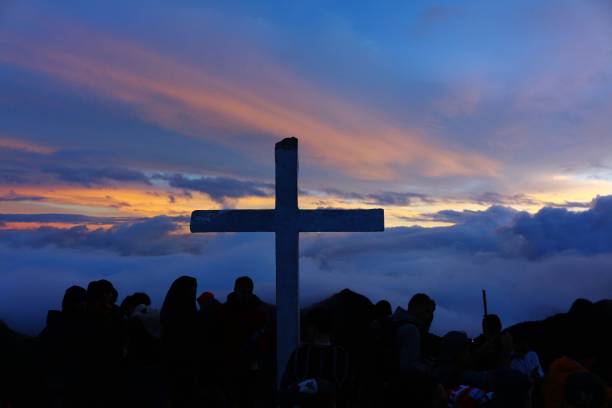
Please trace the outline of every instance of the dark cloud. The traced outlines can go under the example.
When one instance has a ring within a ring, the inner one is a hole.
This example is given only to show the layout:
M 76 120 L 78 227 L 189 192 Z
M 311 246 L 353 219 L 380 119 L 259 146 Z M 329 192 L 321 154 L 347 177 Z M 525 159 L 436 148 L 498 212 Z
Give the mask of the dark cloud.
M 499 206 L 490 206 L 487 210 L 483 211 L 465 210 L 461 211 L 451 210 L 443 210 L 429 215 L 429 219 L 434 221 L 449 222 L 462 225 L 465 224 L 479 224 L 490 225 L 498 227 L 511 224 L 510 223 L 519 212 L 509 207 Z
M 434 200 L 423 194 L 411 192 L 399 192 L 387 191 L 376 193 L 364 193 L 366 194 L 352 192 L 348 192 L 336 189 L 328 189 L 324 191 L 326 194 L 350 200 L 362 201 L 370 205 L 378 205 L 403 206 L 412 204 L 415 200 L 426 203 L 430 203 Z
M 213 200 L 226 204 L 228 200 L 249 196 L 266 197 L 274 194 L 274 184 L 226 177 L 190 177 L 184 174 L 178 173 L 168 175 L 164 174 L 158 174 L 151 176 L 142 171 L 124 167 L 120 163 L 104 166 L 95 166 L 97 162 L 110 162 L 98 152 L 59 151 L 50 155 L 45 155 L 28 152 L 19 152 L 13 155 L 0 154 L 0 181 L 6 184 L 49 184 L 66 183 L 75 184 L 87 187 L 103 186 L 127 183 L 135 183 L 155 187 L 151 181 L 158 180 L 167 182 L 169 186 L 178 190 L 167 196 L 170 203 L 174 203 L 177 196 L 191 198 L 191 192 L 197 191 L 209 195 Z M 116 208 L 129 206 L 128 202 L 112 202 L 110 207 Z M 163 193 L 153 191 L 149 194 L 159 196 Z M 4 201 L 13 198 L 6 196 Z
M 59 248 L 83 250 L 98 250 L 109 251 L 122 256 L 159 256 L 185 252 L 190 253 L 199 253 L 201 243 L 195 239 L 190 239 L 190 235 L 176 234 L 180 227 L 179 223 L 187 221 L 182 217 L 176 218 L 165 216 L 150 218 L 131 222 L 127 221 L 114 225 L 109 229 L 97 229 L 91 230 L 83 225 L 65 229 L 42 227 L 35 230 L 17 231 L 4 231 L 0 233 L 6 244 L 15 247 L 42 248 L 50 246 Z M 74 221 L 76 217 L 65 217 Z
M 334 196 L 345 199 L 352 200 L 363 200 L 365 196 L 364 194 L 363 194 L 352 192 L 343 191 L 338 189 L 326 189 L 324 192 L 328 195 Z M 311 193 L 304 191 L 303 190 L 302 194 L 311 194 Z
M 593 205 L 593 201 L 585 202 L 570 201 L 566 201 L 562 203 L 546 203 L 546 207 L 565 208 L 569 209 L 576 208 L 580 208 L 587 209 L 592 207 Z
M 368 251 L 391 250 L 446 251 L 468 255 L 487 253 L 506 258 L 518 258 L 535 259 L 564 253 L 589 255 L 602 254 L 612 254 L 612 195 L 595 199 L 590 209 L 580 212 L 573 212 L 566 209 L 545 207 L 533 215 L 502 206 L 493 206 L 484 211 L 462 211 L 446 210 L 424 216 L 428 220 L 454 223 L 454 226 L 430 228 L 417 227 L 388 229 L 383 238 L 372 241 L 367 238 L 337 240 L 330 238 L 321 238 L 316 245 L 304 249 L 304 254 L 314 259 L 321 264 L 328 264 L 331 258 L 357 255 Z
M 357 234 L 348 236 L 342 239 L 327 235 L 320 238 L 308 246 L 304 246 L 302 251 L 305 256 L 311 258 L 320 265 L 327 265 L 338 259 L 355 256 L 362 254 L 380 252 L 425 251 L 433 253 L 439 252 L 474 255 L 479 253 L 500 254 L 506 255 L 509 243 L 514 241 L 514 237 L 505 230 L 517 212 L 503 207 L 492 207 L 486 211 L 474 212 L 442 211 L 439 219 L 457 224 L 449 227 L 435 227 L 431 228 L 417 227 L 387 228 L 383 235 Z
M 9 193 L 4 195 L 0 195 L 0 202 L 10 202 L 33 201 L 41 201 L 45 200 L 45 197 L 30 195 L 22 195 L 11 192 Z
M 491 224 L 497 227 L 509 225 L 518 213 L 518 211 L 510 207 L 498 206 L 492 206 L 483 211 L 465 210 L 460 211 L 452 210 L 444 210 L 434 213 L 425 213 L 414 216 L 402 216 L 397 218 L 412 222 L 439 222 L 450 223 L 458 225 L 471 224 Z
M 574 252 L 586 254 L 596 254 L 612 252 L 612 196 L 597 197 L 593 202 L 590 209 L 582 212 L 572 212 L 562 208 L 544 208 L 534 215 L 524 213 L 517 218 L 512 228 L 513 233 L 522 238 L 522 252 L 527 256 L 535 258 L 561 252 Z
M 19 184 L 26 183 L 28 179 L 28 174 L 25 170 L 16 168 L 9 167 L 0 168 L 0 181 L 4 184 Z
M 511 195 L 507 194 L 503 194 L 495 192 L 483 192 L 483 193 L 470 197 L 470 200 L 483 205 L 491 204 L 498 205 L 541 205 L 542 203 L 538 201 L 531 198 L 524 194 L 515 194 Z
M 399 206 L 404 205 L 410 205 L 415 200 L 423 202 L 431 202 L 425 195 L 416 193 L 406 192 L 382 192 L 380 193 L 374 193 L 366 195 L 366 199 L 369 200 L 368 204 L 381 205 L 395 205 Z
M 225 177 L 205 177 L 189 178 L 182 174 L 174 174 L 172 175 L 157 175 L 156 178 L 166 180 L 170 186 L 179 189 L 195 191 L 207 194 L 214 200 L 220 202 L 224 202 L 228 199 L 232 199 L 249 196 L 266 197 L 274 194 L 274 185 L 269 183 L 265 183 L 253 181 L 248 181 Z
M 118 162 L 113 154 L 109 152 L 73 150 L 59 150 L 50 154 L 44 154 L 27 151 L 6 151 L 0 150 L 0 181 L 9 184 L 36 184 L 34 185 L 65 183 L 76 184 L 88 187 L 130 182 L 150 184 L 149 177 L 143 172 L 129 168 Z
M 95 185 L 105 185 L 114 182 L 133 182 L 142 183 L 147 185 L 151 184 L 149 178 L 142 172 L 125 168 L 115 167 L 100 167 L 102 168 L 89 167 L 50 166 L 43 169 L 44 172 L 54 175 L 57 180 L 64 182 L 73 183 L 89 187 Z

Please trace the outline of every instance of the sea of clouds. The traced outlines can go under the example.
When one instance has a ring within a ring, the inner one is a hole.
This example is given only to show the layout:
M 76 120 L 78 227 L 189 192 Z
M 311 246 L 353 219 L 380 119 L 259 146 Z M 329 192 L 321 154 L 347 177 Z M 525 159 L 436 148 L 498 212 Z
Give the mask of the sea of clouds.
M 301 299 L 304 306 L 347 287 L 366 295 L 373 301 L 388 299 L 395 306 L 405 306 L 410 296 L 417 292 L 427 292 L 437 301 L 437 309 L 432 330 L 439 334 L 454 329 L 463 329 L 473 336 L 478 333 L 482 314 L 481 289 L 488 290 L 490 312 L 500 314 L 505 325 L 536 319 L 567 310 L 574 299 L 581 297 L 597 300 L 612 297 L 612 196 L 596 198 L 588 210 L 576 213 L 560 208 L 544 208 L 534 215 L 495 205 L 484 211 L 444 211 L 428 215 L 433 219 L 454 222 L 454 226 L 430 228 L 391 228 L 382 233 L 320 234 L 302 234 L 300 244 Z M 166 290 L 174 279 L 184 274 L 198 278 L 199 291 L 210 290 L 223 300 L 232 287 L 234 278 L 245 274 L 254 277 L 257 292 L 264 300 L 274 303 L 274 235 L 266 233 L 199 235 L 186 235 L 181 232 L 187 218 L 162 216 L 136 220 L 124 220 L 108 230 L 91 230 L 81 226 L 68 229 L 0 230 L 0 318 L 19 331 L 34 334 L 43 328 L 47 309 L 59 308 L 64 290 L 74 284 L 85 286 L 91 280 L 105 278 L 112 281 L 122 297 L 137 290 L 151 294 L 154 306 L 160 307 Z M 0 214 L 0 222 L 19 221 L 20 217 L 33 217 L 40 221 L 71 221 L 67 215 L 16 216 Z M 92 219 L 75 216 L 75 221 L 92 223 Z

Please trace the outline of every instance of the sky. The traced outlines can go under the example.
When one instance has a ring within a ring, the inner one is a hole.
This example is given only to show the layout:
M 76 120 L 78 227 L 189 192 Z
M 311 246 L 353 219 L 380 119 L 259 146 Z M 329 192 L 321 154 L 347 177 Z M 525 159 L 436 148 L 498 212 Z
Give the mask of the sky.
M 0 318 L 21 331 L 35 333 L 43 327 L 46 309 L 57 308 L 66 287 L 106 277 L 118 287 L 121 297 L 136 291 L 148 290 L 158 307 L 171 281 L 184 273 L 198 277 L 200 290 L 212 290 L 223 299 L 236 277 L 248 273 L 256 278 L 256 289 L 266 301 L 274 302 L 274 237 L 267 234 L 189 235 L 188 218 L 194 209 L 274 207 L 274 143 L 286 137 L 298 137 L 300 145 L 300 208 L 385 208 L 385 233 L 351 234 L 301 234 L 301 297 L 304 305 L 346 287 L 402 307 L 413 293 L 425 291 L 438 301 L 434 332 L 462 329 L 476 335 L 481 315 L 480 289 L 488 289 L 491 308 L 508 324 L 565 311 L 576 297 L 609 298 L 612 290 L 612 91 L 612 5 L 606 1 L 413 1 L 409 2 L 339 1 L 280 2 L 276 1 L 103 1 L 0 1 L 0 302 Z

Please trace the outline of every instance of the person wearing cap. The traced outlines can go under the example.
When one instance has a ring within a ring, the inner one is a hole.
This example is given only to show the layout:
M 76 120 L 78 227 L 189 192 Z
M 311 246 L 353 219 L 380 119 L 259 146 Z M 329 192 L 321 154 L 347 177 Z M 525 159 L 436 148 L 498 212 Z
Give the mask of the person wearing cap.
M 413 370 L 415 366 L 421 363 L 424 356 L 423 352 L 431 324 L 433 320 L 436 306 L 435 301 L 426 294 L 422 293 L 417 293 L 410 299 L 406 311 L 399 306 L 394 313 L 392 319 L 396 328 L 395 341 L 397 352 L 399 367 L 399 374 L 408 374 Z

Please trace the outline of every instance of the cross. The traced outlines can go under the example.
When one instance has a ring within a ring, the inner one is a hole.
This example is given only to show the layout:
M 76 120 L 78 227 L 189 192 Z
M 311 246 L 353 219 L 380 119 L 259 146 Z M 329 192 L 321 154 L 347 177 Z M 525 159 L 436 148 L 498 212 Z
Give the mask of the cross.
M 283 371 L 293 350 L 299 345 L 299 232 L 351 232 L 384 231 L 384 209 L 356 210 L 338 210 L 334 209 L 302 210 L 298 209 L 298 140 L 294 138 L 287 138 L 275 144 L 275 175 L 276 201 L 274 210 L 197 210 L 192 212 L 190 228 L 192 233 L 219 232 L 274 232 L 276 236 L 276 285 L 277 329 L 277 383 L 281 379 Z

